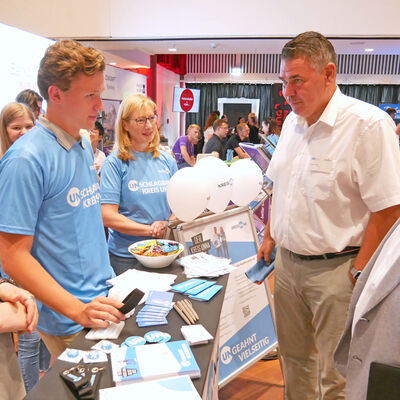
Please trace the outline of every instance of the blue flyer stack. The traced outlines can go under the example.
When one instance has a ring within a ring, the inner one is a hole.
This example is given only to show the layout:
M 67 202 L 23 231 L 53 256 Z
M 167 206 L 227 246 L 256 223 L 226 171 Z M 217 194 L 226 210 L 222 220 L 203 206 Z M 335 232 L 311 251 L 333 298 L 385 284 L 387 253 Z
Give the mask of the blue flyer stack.
M 209 281 L 202 279 L 190 279 L 190 280 L 174 285 L 171 289 L 176 292 L 178 292 L 187 295 L 192 299 L 202 301 L 208 301 L 221 290 L 222 286 L 220 285 L 215 285 L 216 281 Z
M 154 291 L 150 291 L 146 301 L 145 305 L 138 313 L 136 319 L 137 324 L 139 327 L 143 327 L 169 324 L 166 317 L 172 307 L 173 293 L 168 292 Z

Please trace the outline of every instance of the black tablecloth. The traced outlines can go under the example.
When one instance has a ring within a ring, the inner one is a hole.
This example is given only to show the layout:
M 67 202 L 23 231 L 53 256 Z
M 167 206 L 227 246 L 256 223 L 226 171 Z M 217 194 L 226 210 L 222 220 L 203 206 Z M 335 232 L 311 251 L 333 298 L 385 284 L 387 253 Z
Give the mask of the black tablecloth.
M 72 400 L 76 399 L 59 376 L 60 372 L 74 365 L 63 361 L 57 360 L 51 368 L 25 398 L 29 400 Z M 134 315 L 126 321 L 125 326 L 118 339 L 112 341 L 120 345 L 128 336 L 144 336 L 145 333 L 154 330 L 159 330 L 171 334 L 171 340 L 182 340 L 184 339 L 180 329 L 185 323 L 173 308 L 167 316 L 168 325 L 153 326 L 144 328 L 138 328 L 136 321 L 136 314 L 144 305 L 140 305 L 136 307 Z M 223 285 L 221 291 L 208 302 L 204 302 L 192 300 L 193 306 L 200 318 L 199 323 L 203 325 L 210 333 L 214 338 L 217 331 L 228 275 L 217 278 L 217 284 Z M 197 362 L 201 370 L 201 378 L 197 379 L 193 379 L 193 383 L 200 395 L 202 394 L 208 366 L 213 348 L 214 340 L 206 344 L 191 347 Z M 183 268 L 175 261 L 171 266 L 161 269 L 150 269 L 140 266 L 139 269 L 149 272 L 169 273 L 178 275 L 175 284 L 187 280 L 186 276 L 183 273 Z M 85 335 L 89 329 L 84 329 L 73 342 L 70 347 L 83 350 L 89 350 L 97 341 L 86 340 Z M 108 363 L 89 364 L 92 365 L 106 366 L 101 381 L 100 388 L 105 388 L 115 386 L 112 380 L 111 365 L 108 357 Z M 177 301 L 187 297 L 180 294 L 175 293 L 173 301 Z

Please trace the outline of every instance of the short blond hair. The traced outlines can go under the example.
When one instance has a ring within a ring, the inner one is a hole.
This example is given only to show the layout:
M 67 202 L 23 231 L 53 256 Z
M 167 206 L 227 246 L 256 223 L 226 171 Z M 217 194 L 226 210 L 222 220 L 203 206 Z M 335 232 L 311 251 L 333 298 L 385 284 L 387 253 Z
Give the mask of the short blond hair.
M 135 94 L 124 99 L 120 106 L 117 117 L 116 128 L 116 132 L 118 156 L 121 160 L 126 161 L 131 159 L 135 159 L 131 152 L 133 150 L 129 132 L 123 126 L 123 122 L 128 120 L 132 115 L 138 113 L 145 108 L 151 108 L 156 116 L 157 108 L 155 103 L 149 98 L 140 94 Z M 154 126 L 155 134 L 146 152 L 152 152 L 152 157 L 155 158 L 160 155 L 159 148 L 160 138 L 156 123 Z
M 190 132 L 188 131 L 194 129 L 198 129 L 200 132 L 200 128 L 201 129 L 199 125 L 195 124 L 191 124 L 191 126 L 190 124 L 186 131 L 186 133 Z
M 41 95 L 47 100 L 49 99 L 48 90 L 50 86 L 54 85 L 66 92 L 70 87 L 72 82 L 78 73 L 82 73 L 88 76 L 92 76 L 105 70 L 105 63 L 104 58 L 99 51 L 91 47 L 86 47 L 75 41 L 71 40 L 61 40 L 48 47 L 40 63 L 38 74 L 38 85 Z
M 9 136 L 7 130 L 7 126 L 15 120 L 15 119 L 26 116 L 30 118 L 33 124 L 35 123 L 35 119 L 33 114 L 31 110 L 24 104 L 13 102 L 6 105 L 2 110 L 0 116 L 0 142 L 1 140 L 0 159 L 12 144 Z

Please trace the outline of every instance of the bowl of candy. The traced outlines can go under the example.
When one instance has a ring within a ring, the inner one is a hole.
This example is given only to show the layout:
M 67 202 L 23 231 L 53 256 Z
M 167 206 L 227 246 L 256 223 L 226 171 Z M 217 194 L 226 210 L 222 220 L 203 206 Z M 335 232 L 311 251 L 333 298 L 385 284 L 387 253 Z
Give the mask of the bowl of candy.
M 149 268 L 164 268 L 170 265 L 184 249 L 183 245 L 175 241 L 163 239 L 152 239 L 137 242 L 130 245 L 128 249 L 130 253 L 134 255 L 141 264 Z

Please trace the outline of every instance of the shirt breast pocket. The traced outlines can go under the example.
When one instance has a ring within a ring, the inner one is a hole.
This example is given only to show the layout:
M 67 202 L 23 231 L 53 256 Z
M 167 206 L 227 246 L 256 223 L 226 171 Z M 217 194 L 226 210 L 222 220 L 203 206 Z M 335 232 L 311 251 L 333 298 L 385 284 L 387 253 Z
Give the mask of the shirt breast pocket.
M 315 157 L 312 157 L 305 169 L 301 181 L 301 193 L 305 196 L 315 200 L 328 200 L 332 195 L 333 187 L 336 171 L 336 160 L 326 159 L 319 159 Z

